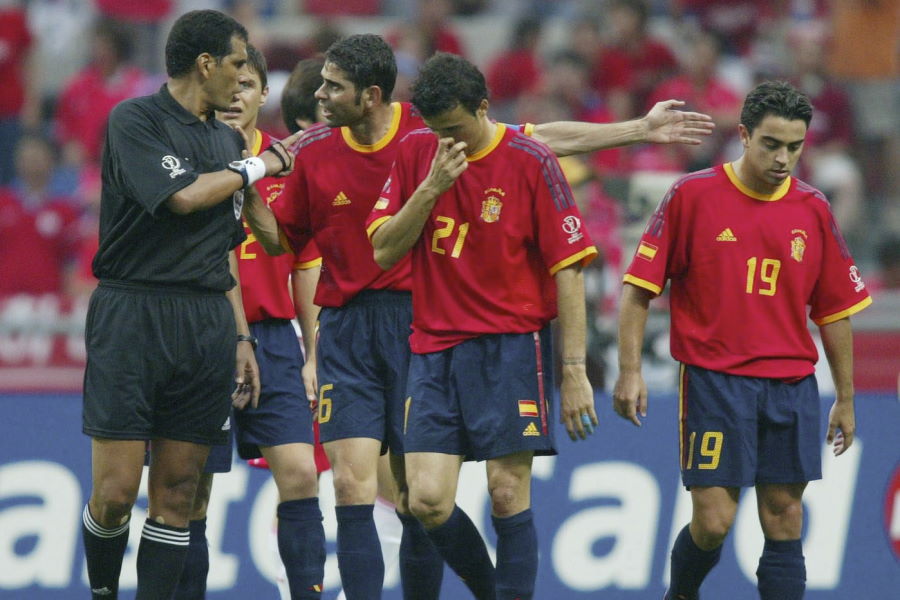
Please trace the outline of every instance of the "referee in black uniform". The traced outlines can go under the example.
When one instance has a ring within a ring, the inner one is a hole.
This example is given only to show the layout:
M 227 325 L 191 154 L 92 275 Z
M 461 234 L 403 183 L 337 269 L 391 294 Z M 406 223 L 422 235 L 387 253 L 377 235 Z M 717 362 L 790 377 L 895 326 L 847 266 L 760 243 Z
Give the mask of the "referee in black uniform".
M 278 143 L 256 157 L 241 160 L 244 141 L 236 132 L 214 118 L 214 110 L 226 110 L 238 88 L 238 73 L 247 60 L 245 27 L 217 10 L 187 12 L 174 23 L 166 44 L 167 83 L 154 95 L 122 102 L 111 112 L 103 155 L 100 245 L 92 267 L 100 283 L 91 299 L 86 328 L 87 362 L 84 385 L 83 432 L 92 437 L 92 494 L 83 514 L 83 538 L 93 599 L 116 599 L 120 568 L 128 539 L 129 519 L 141 479 L 146 439 L 154 442 L 148 484 L 149 510 L 139 545 L 137 600 L 170 600 L 182 569 L 188 547 L 188 521 L 197 482 L 211 445 L 227 441 L 230 400 L 238 407 L 256 401 L 259 392 L 258 371 L 235 277 L 237 271 L 232 249 L 245 239 L 240 220 L 244 189 L 262 177 L 287 174 L 293 168 L 293 156 Z

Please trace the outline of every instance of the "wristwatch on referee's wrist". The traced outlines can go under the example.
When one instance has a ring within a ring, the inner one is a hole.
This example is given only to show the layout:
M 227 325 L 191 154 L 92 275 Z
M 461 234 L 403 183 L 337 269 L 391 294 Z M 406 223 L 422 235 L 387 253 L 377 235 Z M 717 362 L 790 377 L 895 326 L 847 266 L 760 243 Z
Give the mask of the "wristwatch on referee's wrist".
M 258 340 L 255 336 L 239 334 L 235 337 L 237 342 L 249 342 L 254 350 L 256 350 L 258 346 Z

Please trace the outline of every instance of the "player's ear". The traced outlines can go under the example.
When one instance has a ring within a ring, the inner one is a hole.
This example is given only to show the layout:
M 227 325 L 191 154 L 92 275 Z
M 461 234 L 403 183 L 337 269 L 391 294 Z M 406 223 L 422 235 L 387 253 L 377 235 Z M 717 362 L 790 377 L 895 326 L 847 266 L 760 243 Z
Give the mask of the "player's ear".
M 487 98 L 483 98 L 476 110 L 476 116 L 481 117 L 486 116 L 489 105 L 489 102 Z
M 745 148 L 749 147 L 750 140 L 751 134 L 747 127 L 743 124 L 739 124 L 738 127 L 740 140 L 742 144 Z
M 374 85 L 364 89 L 363 97 L 369 108 L 376 106 L 381 104 L 383 95 L 382 90 L 379 86 Z
M 208 79 L 211 73 L 213 67 L 217 60 L 209 53 L 202 53 L 195 58 L 195 62 L 201 75 Z

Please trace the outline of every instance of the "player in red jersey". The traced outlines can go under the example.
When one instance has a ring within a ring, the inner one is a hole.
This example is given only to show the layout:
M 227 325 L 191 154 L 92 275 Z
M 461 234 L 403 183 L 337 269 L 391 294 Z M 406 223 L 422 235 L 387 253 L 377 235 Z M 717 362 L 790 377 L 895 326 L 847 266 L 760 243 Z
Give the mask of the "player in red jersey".
M 295 249 L 314 237 L 323 256 L 323 267 L 315 302 L 323 307 L 319 339 L 328 340 L 318 357 L 320 392 L 320 421 L 335 473 L 338 521 L 339 564 L 348 596 L 373 597 L 381 589 L 382 560 L 370 512 L 376 495 L 376 460 L 385 440 L 394 448 L 395 477 L 399 485 L 398 512 L 404 523 L 404 539 L 401 549 L 401 576 L 406 597 L 438 597 L 443 566 L 417 521 L 408 514 L 400 443 L 411 311 L 408 260 L 386 273 L 373 261 L 364 223 L 389 172 L 401 137 L 424 124 L 409 104 L 390 102 L 397 69 L 390 48 L 376 35 L 351 36 L 335 44 L 326 56 L 323 86 L 316 92 L 328 126 L 314 126 L 302 137 L 298 153 L 300 169 L 288 183 L 282 198 L 272 206 L 278 222 L 263 204 L 250 199 L 244 211 L 258 239 L 271 254 L 284 251 L 282 242 Z M 707 116 L 673 110 L 678 101 L 657 104 L 645 118 L 618 124 L 562 123 L 527 127 L 534 137 L 547 140 L 556 152 L 567 154 L 638 142 L 695 143 L 712 128 Z
M 413 88 L 413 101 L 428 127 L 411 133 L 402 141 L 390 176 L 370 216 L 368 229 L 377 263 L 387 270 L 412 252 L 413 324 L 410 340 L 412 351 L 404 418 L 406 462 L 410 509 L 423 525 L 448 564 L 483 596 L 506 600 L 532 598 L 538 562 L 536 535 L 530 507 L 530 473 L 534 454 L 556 454 L 549 405 L 553 389 L 548 323 L 559 314 L 563 366 L 561 416 L 572 439 L 583 438 L 597 425 L 593 395 L 585 370 L 585 302 L 581 268 L 598 254 L 581 225 L 581 217 L 555 156 L 546 146 L 487 117 L 487 89 L 481 72 L 459 56 L 438 53 L 425 63 Z M 455 501 L 460 465 L 467 458 L 486 461 L 493 522 L 498 537 L 496 574 L 492 572 L 483 541 Z
M 243 304 L 254 345 L 259 344 L 258 353 L 262 387 L 258 407 L 248 406 L 234 413 L 238 453 L 243 459 L 264 457 L 273 474 L 279 495 L 277 535 L 279 548 L 293 598 L 320 598 L 324 573 L 324 531 L 318 503 L 317 470 L 314 458 L 311 408 L 315 400 L 315 327 L 318 311 L 312 300 L 321 263 L 315 244 L 309 244 L 297 255 L 287 253 L 276 257 L 266 255 L 248 230 L 248 237 L 236 251 Z M 247 64 L 238 77 L 240 92 L 236 94 L 227 110 L 216 114 L 219 119 L 240 130 L 247 139 L 249 154 L 255 157 L 275 140 L 268 134 L 256 129 L 258 114 L 268 97 L 266 61 L 259 50 L 247 45 Z M 204 532 L 206 512 L 212 485 L 212 472 L 201 476 L 192 516 L 189 558 L 174 598 L 178 600 L 203 599 L 209 564 Z M 284 179 L 265 177 L 253 184 L 256 190 L 267 203 L 274 201 L 284 189 Z M 305 364 L 292 323 L 295 317 L 299 322 L 305 348 Z
M 744 100 L 739 131 L 745 152 L 737 161 L 687 175 L 675 183 L 648 224 L 625 279 L 619 326 L 620 374 L 613 393 L 616 413 L 638 425 L 647 410 L 647 391 L 641 375 L 641 350 L 649 302 L 671 280 L 671 353 L 682 365 L 679 398 L 682 481 L 692 494 L 693 519 L 679 534 L 672 552 L 669 600 L 697 598 L 702 580 L 718 560 L 722 543 L 735 518 L 741 487 L 755 486 L 765 545 L 757 573 L 760 596 L 765 600 L 802 598 L 805 587 L 805 568 L 801 544 L 803 491 L 809 481 L 821 478 L 819 399 L 813 372 L 818 355 L 808 329 L 806 310 L 819 329 L 836 388 L 836 399 L 830 411 L 827 438 L 839 456 L 852 444 L 855 426 L 852 375 L 852 334 L 849 318 L 872 302 L 822 193 L 790 176 L 800 156 L 813 110 L 807 98 L 785 82 L 763 82 Z

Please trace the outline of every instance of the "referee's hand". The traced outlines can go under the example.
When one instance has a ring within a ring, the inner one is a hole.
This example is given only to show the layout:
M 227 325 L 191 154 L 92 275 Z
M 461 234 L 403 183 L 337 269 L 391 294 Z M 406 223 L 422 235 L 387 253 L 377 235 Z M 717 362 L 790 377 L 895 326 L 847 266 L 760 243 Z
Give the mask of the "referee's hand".
M 259 371 L 252 345 L 248 343 L 238 343 L 235 376 L 235 389 L 232 395 L 232 406 L 240 411 L 249 405 L 253 408 L 257 408 L 260 394 L 260 382 Z

